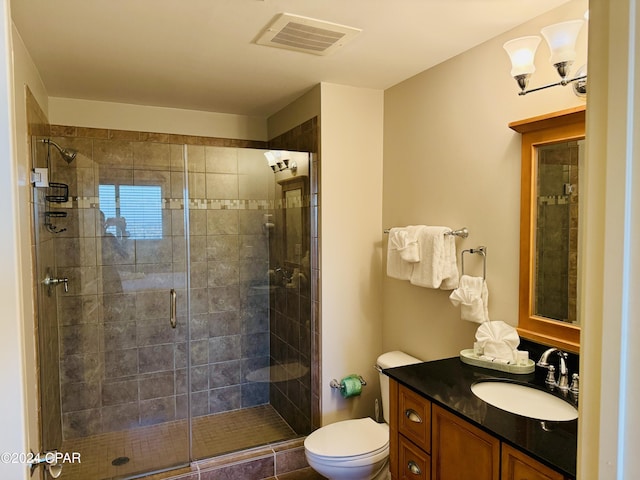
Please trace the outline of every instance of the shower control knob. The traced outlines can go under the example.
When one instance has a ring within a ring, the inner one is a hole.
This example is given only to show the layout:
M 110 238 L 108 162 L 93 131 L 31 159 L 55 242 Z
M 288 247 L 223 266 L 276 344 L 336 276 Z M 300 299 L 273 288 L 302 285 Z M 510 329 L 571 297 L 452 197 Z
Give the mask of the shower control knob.
M 52 287 L 60 284 L 64 284 L 64 291 L 68 293 L 68 283 L 69 281 L 67 277 L 61 278 L 53 278 L 48 274 L 42 282 L 45 286 Z

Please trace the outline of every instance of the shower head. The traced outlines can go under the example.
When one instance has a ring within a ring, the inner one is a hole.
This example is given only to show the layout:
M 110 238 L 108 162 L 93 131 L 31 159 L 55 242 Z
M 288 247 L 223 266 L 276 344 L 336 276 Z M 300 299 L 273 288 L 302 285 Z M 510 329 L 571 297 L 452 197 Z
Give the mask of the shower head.
M 43 139 L 42 142 L 47 144 L 52 145 L 57 148 L 61 155 L 64 160 L 69 164 L 76 158 L 78 152 L 76 150 L 69 148 L 63 148 L 51 140 L 49 139 Z

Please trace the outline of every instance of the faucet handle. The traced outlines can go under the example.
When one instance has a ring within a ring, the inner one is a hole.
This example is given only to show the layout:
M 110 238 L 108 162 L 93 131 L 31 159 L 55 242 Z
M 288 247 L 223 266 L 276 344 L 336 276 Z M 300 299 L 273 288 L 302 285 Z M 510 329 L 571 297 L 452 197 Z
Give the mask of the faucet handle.
M 549 365 L 546 367 L 548 370 L 547 376 L 544 383 L 550 386 L 556 386 L 555 372 L 555 368 L 553 365 Z
M 579 391 L 579 374 L 577 373 L 573 373 L 572 376 L 572 381 L 569 390 L 572 394 L 577 395 L 578 395 Z

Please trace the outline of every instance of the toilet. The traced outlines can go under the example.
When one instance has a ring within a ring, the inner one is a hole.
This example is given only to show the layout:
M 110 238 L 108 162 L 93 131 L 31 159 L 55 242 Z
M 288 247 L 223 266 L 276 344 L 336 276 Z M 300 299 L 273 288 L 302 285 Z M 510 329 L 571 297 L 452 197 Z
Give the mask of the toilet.
M 380 381 L 383 411 L 385 423 L 378 423 L 369 417 L 340 421 L 320 428 L 309 435 L 304 441 L 305 453 L 308 464 L 316 471 L 330 480 L 384 480 L 389 478 L 388 462 L 389 454 L 389 378 L 380 371 Z M 376 363 L 380 370 L 422 362 L 420 360 L 400 351 L 392 351 L 379 356 Z

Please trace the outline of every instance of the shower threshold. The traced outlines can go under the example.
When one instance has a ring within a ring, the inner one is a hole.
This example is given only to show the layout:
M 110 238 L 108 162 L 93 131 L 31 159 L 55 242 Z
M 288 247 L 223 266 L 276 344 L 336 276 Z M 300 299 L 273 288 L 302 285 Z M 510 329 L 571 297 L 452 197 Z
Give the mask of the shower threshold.
M 189 460 L 188 443 L 188 420 L 180 420 L 123 431 L 113 432 L 63 441 L 61 452 L 80 452 L 82 462 L 64 465 L 64 478 L 68 480 L 105 480 L 129 478 L 164 469 L 171 465 L 184 465 Z M 269 404 L 245 409 L 193 418 L 193 460 L 204 459 L 280 441 L 296 438 L 298 436 Z

